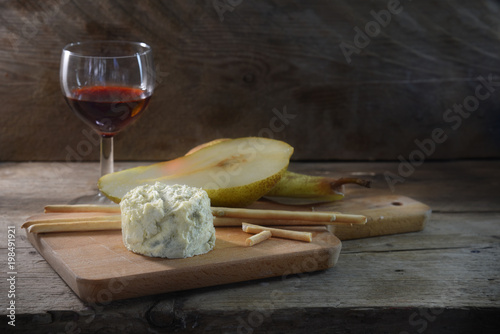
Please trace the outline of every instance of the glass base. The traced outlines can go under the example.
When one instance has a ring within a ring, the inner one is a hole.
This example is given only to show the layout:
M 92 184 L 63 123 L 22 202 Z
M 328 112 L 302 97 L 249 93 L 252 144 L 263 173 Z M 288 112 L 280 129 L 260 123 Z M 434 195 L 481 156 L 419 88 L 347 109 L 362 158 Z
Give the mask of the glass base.
M 114 205 L 112 204 L 118 205 L 112 201 L 100 192 L 91 195 L 87 195 L 76 198 L 67 203 L 70 204 L 85 204 L 104 205 Z

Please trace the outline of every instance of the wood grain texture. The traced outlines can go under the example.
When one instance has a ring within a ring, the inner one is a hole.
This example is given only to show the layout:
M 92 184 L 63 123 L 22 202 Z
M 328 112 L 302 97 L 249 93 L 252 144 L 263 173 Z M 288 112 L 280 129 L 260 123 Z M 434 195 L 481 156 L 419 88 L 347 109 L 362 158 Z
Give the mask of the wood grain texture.
M 362 30 L 376 22 L 373 14 L 386 10 L 390 1 L 310 1 L 306 3 L 281 0 L 251 1 L 233 1 L 236 6 L 220 15 L 214 7 L 214 1 L 142 1 L 138 3 L 123 0 L 91 1 L 54 0 L 50 1 L 19 0 L 0 2 L 0 95 L 4 120 L 0 125 L 0 160 L 35 160 L 85 161 L 98 159 L 97 138 L 68 109 L 61 95 L 58 79 L 60 51 L 69 42 L 92 39 L 117 39 L 140 40 L 153 45 L 158 73 L 157 90 L 148 110 L 136 124 L 117 136 L 115 150 L 117 160 L 167 160 L 183 154 L 193 146 L 215 138 L 260 135 L 285 140 L 296 148 L 293 160 L 358 160 L 410 158 L 412 152 L 420 150 L 414 140 L 432 139 L 433 129 L 443 129 L 447 139 L 425 155 L 426 160 L 471 157 L 498 157 L 500 145 L 499 44 L 497 31 L 500 27 L 500 8 L 495 0 L 469 1 L 401 1 L 397 14 L 393 14 L 357 53 L 350 54 L 350 64 L 339 45 L 356 46 L 356 27 Z M 480 88 L 482 94 L 491 93 L 476 105 L 474 97 L 483 77 L 487 81 L 491 77 L 490 91 Z M 471 112 L 446 114 L 448 109 L 470 102 Z
M 431 214 L 431 208 L 425 204 L 405 196 L 391 195 L 371 196 L 368 190 L 363 197 L 353 198 L 348 197 L 341 201 L 308 205 L 292 206 L 279 204 L 269 201 L 258 201 L 252 204 L 249 208 L 262 209 L 325 212 L 338 212 L 347 214 L 364 215 L 367 219 L 366 224 L 346 226 L 327 226 L 328 230 L 335 234 L 341 241 L 346 240 L 420 231 L 424 228 Z M 254 224 L 267 225 L 266 220 L 261 221 L 257 220 L 251 221 L 247 221 Z M 277 222 L 271 222 L 268 224 L 285 224 L 286 220 Z
M 17 313 L 16 333 L 57 333 L 118 332 L 126 333 L 155 332 L 237 333 L 249 328 L 255 333 L 297 333 L 310 332 L 347 333 L 402 333 L 496 333 L 500 324 L 500 292 L 498 283 L 500 279 L 499 192 L 499 161 L 455 161 L 438 163 L 425 163 L 405 182 L 396 186 L 396 192 L 419 200 L 433 208 L 433 215 L 422 232 L 344 241 L 337 266 L 324 272 L 294 275 L 158 295 L 108 303 L 84 304 L 28 242 L 19 227 L 26 218 L 43 210 L 44 204 L 64 202 L 91 191 L 98 173 L 98 164 L 0 163 L 0 235 L 6 236 L 6 225 L 16 225 L 18 229 L 16 243 L 18 272 L 16 305 Z M 384 172 L 397 170 L 397 163 L 293 163 L 291 169 L 312 174 L 335 176 L 352 173 L 375 179 L 371 194 L 392 194 L 383 177 Z M 350 188 L 352 197 L 366 196 L 366 189 Z M 0 257 L 6 259 L 6 238 L 0 238 Z M 12 329 L 2 320 L 0 327 L 4 333 Z M 1 279 L 0 291 L 7 291 L 6 280 Z M 129 167 L 138 163 L 119 163 L 118 168 Z
M 231 283 L 322 270 L 334 266 L 338 259 L 342 243 L 324 227 L 295 228 L 313 233 L 313 239 L 311 243 L 275 238 L 257 247 L 245 247 L 245 240 L 249 235 L 236 227 L 216 228 L 216 243 L 213 250 L 204 255 L 183 259 L 167 259 L 147 257 L 130 252 L 124 247 L 120 231 L 109 231 L 74 233 L 28 234 L 29 240 L 80 298 L 88 303 L 99 303 L 116 300 Z

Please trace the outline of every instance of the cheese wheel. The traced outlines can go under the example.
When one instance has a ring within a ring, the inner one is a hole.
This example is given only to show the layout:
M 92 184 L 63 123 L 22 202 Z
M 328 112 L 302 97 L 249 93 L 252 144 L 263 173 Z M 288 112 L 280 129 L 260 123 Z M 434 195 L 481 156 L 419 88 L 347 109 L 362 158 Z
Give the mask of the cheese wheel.
M 130 190 L 122 199 L 120 203 L 123 242 L 126 248 L 131 251 L 140 254 L 153 257 L 178 258 L 185 258 L 206 253 L 213 249 L 215 242 L 215 229 L 213 223 L 213 217 L 210 206 L 210 199 L 204 190 L 183 185 L 167 185 L 157 182 L 152 185 L 143 185 Z

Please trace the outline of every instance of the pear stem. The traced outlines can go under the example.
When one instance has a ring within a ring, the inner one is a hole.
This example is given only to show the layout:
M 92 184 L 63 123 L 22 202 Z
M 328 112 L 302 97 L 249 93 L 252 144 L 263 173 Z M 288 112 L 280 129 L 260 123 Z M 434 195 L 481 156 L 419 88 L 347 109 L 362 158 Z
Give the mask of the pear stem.
M 371 186 L 371 181 L 357 178 L 340 178 L 335 181 L 330 183 L 332 189 L 335 189 L 345 184 L 355 184 L 368 188 L 372 187 Z

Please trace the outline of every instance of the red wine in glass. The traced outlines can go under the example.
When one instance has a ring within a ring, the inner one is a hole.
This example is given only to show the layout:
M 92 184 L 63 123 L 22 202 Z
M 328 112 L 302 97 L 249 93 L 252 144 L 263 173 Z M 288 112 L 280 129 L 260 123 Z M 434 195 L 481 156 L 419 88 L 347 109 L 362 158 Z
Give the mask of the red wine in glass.
M 101 135 L 107 137 L 113 136 L 139 118 L 141 114 L 147 106 L 151 97 L 146 95 L 143 91 L 137 88 L 124 87 L 120 86 L 93 86 L 74 89 L 71 93 L 71 97 L 64 97 L 71 109 L 85 122 L 95 129 Z

